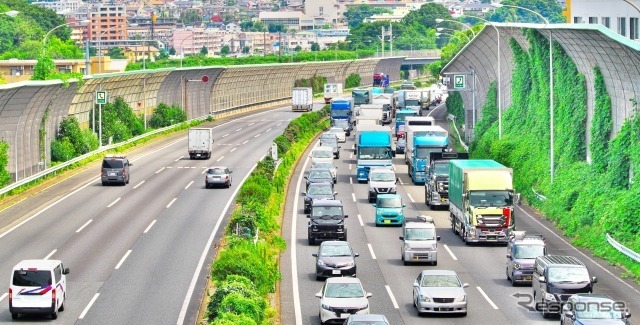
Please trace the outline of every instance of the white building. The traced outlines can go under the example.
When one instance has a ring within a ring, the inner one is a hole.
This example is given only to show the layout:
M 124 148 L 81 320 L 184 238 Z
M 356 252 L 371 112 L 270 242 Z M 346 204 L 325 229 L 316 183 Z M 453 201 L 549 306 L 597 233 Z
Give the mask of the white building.
M 50 9 L 54 11 L 60 15 L 63 15 L 76 12 L 81 5 L 83 4 L 82 0 L 39 0 L 41 1 L 32 2 L 31 4 Z
M 334 27 L 337 27 L 339 22 L 344 18 L 345 5 L 340 4 L 334 0 L 314 0 L 312 1 L 304 1 L 304 7 L 305 15 L 310 18 L 322 18 Z
M 640 11 L 624 1 L 598 0 L 571 0 L 567 8 L 571 23 L 600 24 L 623 36 L 633 40 L 640 40 Z M 640 0 L 629 0 L 639 8 L 640 8 Z

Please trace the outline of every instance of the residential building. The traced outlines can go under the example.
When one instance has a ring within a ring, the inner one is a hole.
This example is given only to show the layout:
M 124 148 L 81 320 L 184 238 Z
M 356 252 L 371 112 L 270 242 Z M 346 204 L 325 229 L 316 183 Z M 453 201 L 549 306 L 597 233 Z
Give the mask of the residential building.
M 281 24 L 285 26 L 289 30 L 293 29 L 296 30 L 300 30 L 300 22 L 304 16 L 303 12 L 295 11 L 266 12 L 264 11 L 259 13 L 258 20 L 266 25 L 273 24 Z
M 77 45 L 83 45 L 86 40 L 88 40 L 88 33 L 89 25 L 83 26 L 80 21 L 79 21 L 74 18 L 67 19 L 68 25 L 71 30 L 71 34 L 70 39 L 74 41 Z
M 92 43 L 99 43 L 102 51 L 103 50 L 117 45 L 117 42 L 112 41 L 121 41 L 127 39 L 127 19 L 125 14 L 126 10 L 125 5 L 118 4 L 112 5 L 101 3 L 90 3 L 89 18 L 90 22 L 89 27 L 89 33 Z
M 278 41 L 278 35 L 274 33 L 258 32 L 245 32 L 243 33 L 248 41 L 247 42 L 250 47 L 250 54 L 267 54 L 274 53 L 274 46 Z
M 34 73 L 34 68 L 38 60 L 23 60 L 11 59 L 9 60 L 0 60 L 0 74 L 8 83 L 12 83 L 30 80 Z M 107 55 L 100 58 L 96 57 L 91 57 L 90 65 L 92 74 L 98 72 L 98 64 L 102 65 L 101 73 L 112 72 L 125 72 L 127 60 L 122 60 L 110 59 Z M 53 60 L 56 70 L 62 72 L 75 72 L 85 74 L 86 63 L 84 59 L 71 59 L 67 60 Z
M 334 0 L 316 0 L 312 1 L 304 1 L 304 12 L 307 17 L 311 18 L 315 18 L 317 17 L 322 18 L 334 27 L 337 27 L 339 22 L 343 20 L 344 16 L 345 6 L 340 4 Z
M 127 46 L 122 49 L 122 54 L 126 57 L 129 62 L 136 62 L 143 59 L 151 61 L 155 61 L 155 57 L 159 54 L 159 50 L 153 46 Z
M 65 14 L 76 12 L 81 5 L 83 4 L 82 0 L 42 0 L 36 1 L 31 3 L 31 4 L 50 9 L 54 11 L 60 15 L 67 15 Z
M 192 55 L 200 53 L 200 52 L 203 47 L 207 48 L 209 55 L 220 52 L 223 37 L 225 33 L 224 31 L 217 29 L 193 28 L 187 28 L 185 29 L 178 29 L 174 31 L 172 38 L 171 45 L 176 51 L 176 55 Z
M 404 15 L 398 15 L 386 13 L 375 15 L 365 18 L 363 21 L 366 23 L 370 23 L 382 21 L 399 22 L 404 18 Z
M 624 1 L 592 0 L 572 0 L 566 2 L 567 6 L 567 11 L 570 15 L 571 19 L 570 23 L 583 24 L 601 24 L 618 34 L 632 40 L 640 41 L 640 12 L 632 6 Z M 640 0 L 629 0 L 633 3 L 640 8 Z

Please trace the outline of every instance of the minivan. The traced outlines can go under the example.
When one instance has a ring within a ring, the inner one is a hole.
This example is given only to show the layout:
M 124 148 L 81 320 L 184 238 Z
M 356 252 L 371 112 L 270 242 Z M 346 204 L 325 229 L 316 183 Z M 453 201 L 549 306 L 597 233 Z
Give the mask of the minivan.
M 124 185 L 128 184 L 130 180 L 130 166 L 132 166 L 132 163 L 130 163 L 126 156 L 116 155 L 106 155 L 103 159 L 101 170 L 101 181 L 103 186 L 104 186 L 110 183 L 115 183 L 119 184 Z
M 598 282 L 596 277 L 591 277 L 587 268 L 581 261 L 572 256 L 546 255 L 548 256 L 539 256 L 535 259 L 532 281 L 534 303 L 536 310 L 541 311 L 544 318 L 548 318 L 551 314 L 560 314 L 563 305 L 571 295 L 578 293 L 592 293 L 594 284 Z
M 66 274 L 69 274 L 69 268 L 65 268 L 60 260 L 23 260 L 14 267 L 11 276 L 11 280 L 9 288 L 9 310 L 13 319 L 17 319 L 20 314 L 39 314 L 50 315 L 52 319 L 57 319 L 58 315 L 58 311 L 64 311 L 67 289 L 66 278 Z

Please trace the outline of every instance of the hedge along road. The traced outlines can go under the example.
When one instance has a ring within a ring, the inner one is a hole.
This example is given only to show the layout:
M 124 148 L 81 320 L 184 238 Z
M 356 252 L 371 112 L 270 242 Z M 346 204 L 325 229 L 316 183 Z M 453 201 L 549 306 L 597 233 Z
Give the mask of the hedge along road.
M 342 145 L 341 159 L 335 161 L 338 171 L 337 198 L 343 201 L 348 218 L 346 222 L 348 227 L 349 241 L 360 256 L 356 259 L 358 274 L 366 291 L 374 293 L 370 301 L 371 313 L 384 313 L 392 324 L 422 324 L 426 322 L 438 324 L 482 324 L 549 323 L 539 313 L 529 311 L 525 306 L 532 292 L 531 286 L 512 287 L 505 277 L 506 248 L 502 246 L 467 246 L 451 232 L 447 210 L 431 211 L 424 203 L 424 185 L 412 185 L 402 154 L 393 159 L 397 175 L 400 179 L 398 190 L 406 204 L 405 215 L 411 217 L 419 214 L 430 215 L 434 217 L 438 233 L 442 238 L 438 247 L 438 266 L 420 265 L 404 266 L 400 259 L 400 228 L 374 227 L 374 209 L 367 201 L 367 185 L 355 182 L 355 158 L 352 154 L 353 137 L 348 137 L 347 143 Z M 317 251 L 317 246 L 308 246 L 307 241 L 306 226 L 307 222 L 302 210 L 303 198 L 300 194 L 304 189 L 302 184 L 299 190 L 292 186 L 288 198 L 283 231 L 289 231 L 291 235 L 285 235 L 290 251 L 285 254 L 282 263 L 283 282 L 282 287 L 282 324 L 316 324 L 320 322 L 318 317 L 319 301 L 313 296 L 322 286 L 322 282 L 314 280 L 315 260 L 310 254 Z M 571 255 L 576 256 L 586 264 L 590 272 L 599 278 L 594 293 L 603 293 L 627 303 L 634 315 L 640 308 L 638 286 L 616 276 L 620 271 L 572 246 L 554 227 L 525 206 L 516 209 L 518 230 L 545 235 L 550 254 Z M 418 316 L 412 302 L 412 283 L 422 269 L 449 269 L 457 272 L 462 281 L 471 285 L 466 289 L 469 309 L 467 317 L 447 316 Z M 446 118 L 446 109 L 443 105 L 429 113 L 436 119 L 438 124 L 448 129 Z M 300 164 L 294 175 L 293 184 L 301 183 L 309 164 Z
M 70 270 L 66 310 L 59 315 L 61 323 L 114 324 L 126 324 L 177 323 L 184 306 L 184 322 L 195 323 L 206 281 L 208 266 L 215 252 L 207 245 L 215 230 L 220 230 L 222 211 L 233 199 L 232 194 L 256 163 L 269 149 L 274 138 L 282 133 L 289 121 L 301 114 L 281 108 L 242 117 L 235 117 L 215 128 L 215 146 L 212 158 L 208 160 L 188 160 L 186 134 L 150 149 L 145 147 L 127 154 L 133 162 L 130 185 L 101 187 L 98 166 L 82 173 L 86 183 L 71 193 L 58 193 L 58 184 L 47 190 L 51 196 L 62 198 L 41 206 L 31 215 L 18 215 L 14 222 L 0 233 L 0 278 L 8 279 L 12 267 L 22 259 L 37 258 L 60 259 Z M 204 174 L 207 166 L 226 165 L 233 169 L 233 186 L 229 189 L 204 189 Z M 0 322 L 12 321 L 7 308 L 0 310 Z M 26 199 L 18 204 L 27 207 L 41 196 Z M 7 214 L 14 208 L 0 212 L 0 219 L 7 220 L 13 216 Z M 40 317 L 24 317 L 28 320 L 39 321 Z M 187 296 L 190 285 L 194 288 L 191 296 Z M 201 272 L 194 275 L 199 266 Z M 215 234 L 216 241 L 221 232 Z

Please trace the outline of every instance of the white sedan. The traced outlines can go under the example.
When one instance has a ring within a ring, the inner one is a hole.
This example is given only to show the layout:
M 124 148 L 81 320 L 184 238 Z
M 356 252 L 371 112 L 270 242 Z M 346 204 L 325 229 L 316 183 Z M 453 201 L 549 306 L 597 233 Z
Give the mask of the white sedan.
M 346 142 L 346 134 L 343 128 L 337 127 L 331 127 L 328 132 L 331 133 L 335 134 L 339 142 L 343 143 Z
M 321 291 L 316 294 L 316 297 L 320 298 L 320 312 L 319 312 L 321 323 L 324 324 L 329 321 L 335 322 L 336 321 L 344 320 L 353 314 L 369 314 L 369 303 L 368 299 L 373 294 L 365 292 L 359 279 L 348 277 L 336 277 L 327 279 Z

